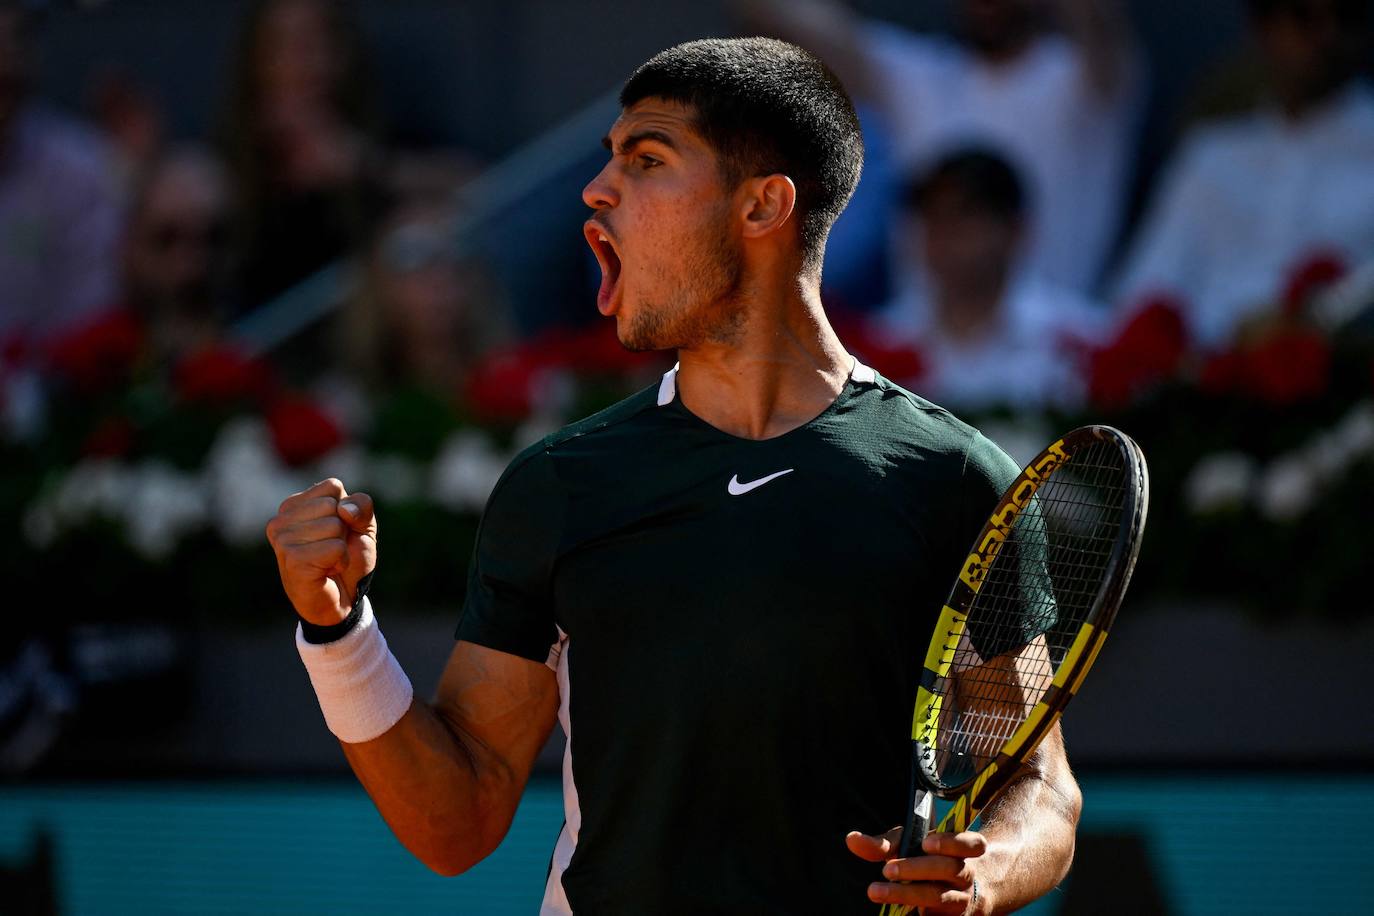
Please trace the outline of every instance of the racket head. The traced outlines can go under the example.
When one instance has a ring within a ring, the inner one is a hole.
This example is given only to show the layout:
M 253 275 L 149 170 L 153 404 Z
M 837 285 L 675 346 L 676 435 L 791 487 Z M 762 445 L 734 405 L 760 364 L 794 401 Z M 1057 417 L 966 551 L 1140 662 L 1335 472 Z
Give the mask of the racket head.
M 928 648 L 912 722 L 914 780 L 939 797 L 959 799 L 939 829 L 965 830 L 1049 732 L 1091 666 L 1112 624 L 1135 565 L 1148 504 L 1148 471 L 1138 446 L 1126 434 L 1107 426 L 1086 426 L 1070 432 L 1033 459 L 1007 489 L 978 536 L 957 577 Z

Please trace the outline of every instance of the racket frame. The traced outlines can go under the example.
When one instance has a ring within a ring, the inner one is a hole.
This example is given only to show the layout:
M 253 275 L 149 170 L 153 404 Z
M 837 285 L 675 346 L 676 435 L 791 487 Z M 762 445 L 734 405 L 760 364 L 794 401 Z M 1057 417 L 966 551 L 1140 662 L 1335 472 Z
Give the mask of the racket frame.
M 912 776 L 907 818 L 897 856 L 907 858 L 928 832 L 932 796 L 955 801 L 935 830 L 955 833 L 967 830 L 992 801 L 1019 775 L 1022 767 L 1055 724 L 1096 659 L 1114 620 L 1134 569 L 1147 512 L 1149 492 L 1148 472 L 1142 451 L 1130 437 L 1110 426 L 1093 425 L 1077 428 L 1049 446 L 1031 461 L 1008 487 L 975 540 L 946 601 L 928 649 L 912 721 Z M 1029 505 L 1038 488 L 1079 451 L 1104 441 L 1112 441 L 1121 449 L 1127 487 L 1121 524 L 1097 594 L 1073 644 L 1062 661 L 1050 686 L 990 764 L 959 785 L 943 785 L 934 770 L 934 752 L 922 739 L 924 725 L 943 698 L 932 691 L 939 678 L 947 676 L 959 637 L 988 570 L 1017 517 Z M 882 914 L 905 914 L 910 907 L 889 904 L 882 908 Z

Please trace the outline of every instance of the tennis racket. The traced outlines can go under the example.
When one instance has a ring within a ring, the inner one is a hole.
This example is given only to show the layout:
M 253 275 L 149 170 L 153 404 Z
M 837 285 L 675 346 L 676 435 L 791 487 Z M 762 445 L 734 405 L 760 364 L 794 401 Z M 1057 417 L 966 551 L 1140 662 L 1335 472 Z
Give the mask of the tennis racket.
M 1069 433 L 1032 460 L 1004 493 L 966 558 L 940 616 L 926 655 L 912 721 L 912 774 L 908 813 L 899 847 L 898 857 L 908 857 L 928 832 L 933 796 L 954 802 L 936 829 L 943 832 L 965 831 L 1018 774 L 1080 686 L 1105 641 L 1133 571 L 1144 526 L 1148 499 L 1148 475 L 1143 455 L 1133 440 L 1110 426 L 1085 426 Z M 903 916 L 912 907 L 886 903 L 881 916 Z

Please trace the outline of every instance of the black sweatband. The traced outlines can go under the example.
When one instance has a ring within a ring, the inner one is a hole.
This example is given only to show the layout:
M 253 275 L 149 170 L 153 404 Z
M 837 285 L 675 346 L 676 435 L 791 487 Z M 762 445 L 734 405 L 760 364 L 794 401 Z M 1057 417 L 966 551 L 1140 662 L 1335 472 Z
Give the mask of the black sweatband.
M 300 618 L 302 636 L 306 642 L 313 644 L 323 644 L 333 642 L 344 637 L 357 625 L 362 616 L 363 602 L 371 583 L 375 570 L 360 579 L 356 586 L 355 599 L 350 613 L 336 624 L 322 626 Z

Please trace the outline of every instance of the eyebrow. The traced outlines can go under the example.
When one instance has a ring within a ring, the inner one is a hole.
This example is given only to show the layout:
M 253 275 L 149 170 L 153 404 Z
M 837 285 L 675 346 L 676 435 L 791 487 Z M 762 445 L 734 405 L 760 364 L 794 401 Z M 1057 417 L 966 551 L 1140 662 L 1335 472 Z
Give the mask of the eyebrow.
M 627 154 L 643 141 L 655 141 L 670 149 L 676 151 L 678 147 L 669 134 L 659 130 L 648 129 L 627 135 L 619 145 L 617 150 L 609 135 L 603 138 L 602 145 L 608 150 L 623 155 Z

